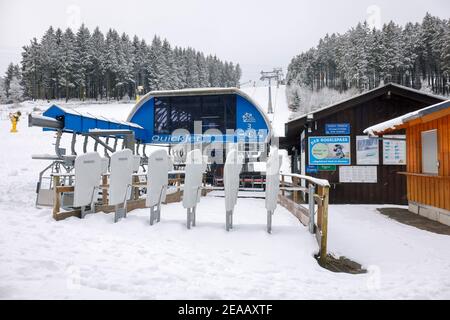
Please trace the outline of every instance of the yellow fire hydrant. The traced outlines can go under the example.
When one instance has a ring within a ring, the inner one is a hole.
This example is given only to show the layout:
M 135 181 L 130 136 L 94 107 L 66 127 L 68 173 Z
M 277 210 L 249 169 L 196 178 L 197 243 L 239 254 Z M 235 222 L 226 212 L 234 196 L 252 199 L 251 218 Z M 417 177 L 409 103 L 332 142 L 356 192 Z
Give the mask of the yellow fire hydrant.
M 12 127 L 10 131 L 12 133 L 17 133 L 17 123 L 18 123 L 20 119 L 21 113 L 22 112 L 18 111 L 14 113 L 10 113 L 9 116 L 10 119 L 12 124 Z

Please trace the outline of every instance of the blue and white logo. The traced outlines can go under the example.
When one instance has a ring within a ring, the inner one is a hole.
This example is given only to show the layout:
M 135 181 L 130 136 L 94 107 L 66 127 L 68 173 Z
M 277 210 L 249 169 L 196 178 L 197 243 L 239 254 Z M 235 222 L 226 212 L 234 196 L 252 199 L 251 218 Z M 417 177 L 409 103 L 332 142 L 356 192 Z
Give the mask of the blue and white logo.
M 246 123 L 255 123 L 256 121 L 256 120 L 252 113 L 246 112 L 242 117 L 243 122 Z

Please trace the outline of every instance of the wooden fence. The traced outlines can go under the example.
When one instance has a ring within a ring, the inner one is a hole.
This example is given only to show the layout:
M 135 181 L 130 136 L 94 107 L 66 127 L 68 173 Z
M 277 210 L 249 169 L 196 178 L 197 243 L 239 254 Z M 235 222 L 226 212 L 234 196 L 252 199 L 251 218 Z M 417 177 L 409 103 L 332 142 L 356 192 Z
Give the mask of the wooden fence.
M 315 235 L 319 246 L 320 263 L 325 265 L 327 257 L 327 242 L 328 220 L 329 188 L 328 180 L 318 179 L 312 177 L 295 174 L 281 174 L 281 185 L 279 199 L 280 204 L 297 217 L 302 224 L 308 227 L 310 232 Z
M 279 197 L 279 203 L 297 217 L 302 224 L 308 227 L 310 232 L 315 235 L 319 246 L 320 262 L 325 265 L 327 254 L 327 239 L 328 217 L 329 189 L 329 184 L 327 180 L 318 179 L 306 176 L 295 174 L 281 174 L 281 185 Z M 72 174 L 55 174 L 53 178 L 54 197 L 53 216 L 54 220 L 61 220 L 73 216 L 80 217 L 80 210 L 66 211 L 61 211 L 61 194 L 67 192 L 74 192 L 74 187 L 67 184 L 67 180 L 74 176 Z M 145 207 L 145 198 L 140 197 L 140 188 L 146 187 L 145 174 L 135 174 L 133 177 L 133 192 L 130 200 L 127 201 L 127 211 Z M 181 173 L 175 173 L 169 180 L 169 185 L 172 191 L 167 194 L 165 203 L 180 202 L 182 199 L 182 186 L 184 178 Z M 102 191 L 101 202 L 95 206 L 95 212 L 102 211 L 106 213 L 114 212 L 115 207 L 108 205 L 108 175 L 104 175 L 100 187 Z M 206 195 L 207 192 L 212 190 L 207 190 L 205 178 L 204 177 L 202 195 Z

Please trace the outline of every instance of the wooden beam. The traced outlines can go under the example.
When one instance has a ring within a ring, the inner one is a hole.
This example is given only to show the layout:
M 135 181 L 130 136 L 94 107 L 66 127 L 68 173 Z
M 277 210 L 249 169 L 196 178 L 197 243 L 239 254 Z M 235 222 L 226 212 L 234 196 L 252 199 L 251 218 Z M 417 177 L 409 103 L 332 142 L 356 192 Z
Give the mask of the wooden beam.
M 74 192 L 74 186 L 57 186 L 56 188 L 56 192 L 59 193 L 70 192 Z

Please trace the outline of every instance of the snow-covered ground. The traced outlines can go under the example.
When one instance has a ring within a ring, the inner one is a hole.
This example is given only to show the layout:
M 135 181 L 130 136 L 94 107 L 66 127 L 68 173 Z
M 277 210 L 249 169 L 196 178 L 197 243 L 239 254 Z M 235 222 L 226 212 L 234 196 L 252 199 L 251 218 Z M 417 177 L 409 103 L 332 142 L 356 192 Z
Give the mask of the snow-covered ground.
M 168 298 L 191 299 L 295 299 L 299 298 L 316 299 L 329 298 L 450 299 L 450 237 L 431 233 L 402 224 L 377 213 L 376 206 L 362 205 L 331 205 L 329 215 L 329 251 L 337 255 L 346 256 L 360 263 L 370 271 L 366 274 L 354 275 L 331 272 L 321 268 L 313 257 L 318 248 L 314 237 L 284 208 L 277 208 L 274 218 L 274 232 L 270 235 L 265 232 L 266 217 L 263 199 L 239 198 L 235 214 L 235 229 L 230 232 L 225 231 L 224 199 L 212 195 L 202 198 L 197 213 L 198 226 L 188 231 L 185 227 L 186 215 L 180 203 L 162 206 L 162 222 L 153 226 L 149 226 L 149 212 L 145 209 L 132 211 L 127 218 L 114 225 L 112 216 L 101 213 L 89 216 L 83 220 L 72 218 L 57 222 L 52 220 L 50 208 L 38 209 L 34 207 L 36 181 L 39 171 L 46 165 L 45 161 L 31 160 L 31 153 L 52 153 L 53 134 L 36 128 L 28 128 L 24 117 L 16 134 L 9 134 L 10 123 L 6 119 L 0 122 L 0 298 L 38 298 L 42 299 L 61 298 L 164 299 Z M 120 118 L 131 105 L 112 104 L 88 107 L 90 113 L 101 112 L 105 116 Z

